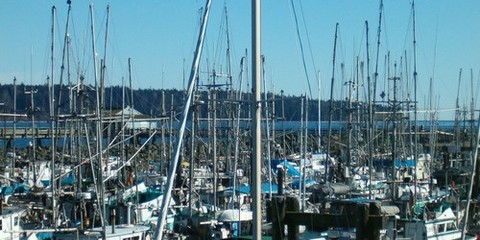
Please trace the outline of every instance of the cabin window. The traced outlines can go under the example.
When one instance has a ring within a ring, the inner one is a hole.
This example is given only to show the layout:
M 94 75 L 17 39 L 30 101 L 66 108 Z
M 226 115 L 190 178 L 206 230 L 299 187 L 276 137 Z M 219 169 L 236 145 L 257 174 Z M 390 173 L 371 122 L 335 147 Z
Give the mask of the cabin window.
M 140 237 L 138 236 L 134 236 L 136 237 L 130 237 L 122 238 L 122 240 L 140 240 Z
M 14 218 L 14 226 L 18 226 L 19 224 L 19 217 L 18 216 Z
M 457 228 L 454 222 L 450 223 L 448 223 L 447 226 L 447 231 L 450 231 L 458 229 Z

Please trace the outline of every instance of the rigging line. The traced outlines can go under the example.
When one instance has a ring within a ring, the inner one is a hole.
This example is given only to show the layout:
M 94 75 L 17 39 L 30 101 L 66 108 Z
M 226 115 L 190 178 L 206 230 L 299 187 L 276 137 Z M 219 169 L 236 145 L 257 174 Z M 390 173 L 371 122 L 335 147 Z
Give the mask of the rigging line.
M 405 34 L 403 49 L 406 49 L 407 44 L 408 40 L 406 39 L 409 39 L 410 27 L 411 27 L 413 23 L 412 24 L 414 14 L 414 10 L 411 8 L 409 9 L 411 9 L 408 23 L 407 28 Z M 411 3 L 410 4 L 411 6 Z
M 383 25 L 383 30 L 385 37 L 384 36 L 385 42 L 385 49 L 389 49 L 389 43 L 388 39 L 389 41 L 387 30 L 387 26 L 385 10 L 383 3 L 381 7 L 382 14 L 382 18 L 380 18 L 384 21 L 382 21 Z
M 304 27 L 307 40 L 309 50 L 311 57 L 312 64 L 314 69 L 315 74 L 316 73 L 318 72 L 316 66 L 314 59 L 313 53 L 311 45 L 311 41 L 310 40 L 308 31 L 305 18 L 305 14 L 304 13 L 302 1 L 299 1 L 300 6 L 300 10 L 303 22 Z M 318 81 L 318 75 L 315 75 L 317 78 L 316 80 Z
M 305 55 L 303 46 L 301 38 L 300 32 L 297 15 L 296 12 L 293 0 L 290 0 L 291 5 L 291 9 L 293 12 L 294 19 L 295 23 L 297 38 L 301 53 L 302 60 L 304 71 L 304 72 L 307 82 L 310 96 L 314 96 L 312 94 L 311 85 L 309 79 L 308 70 L 307 72 L 307 67 L 305 59 Z
M 225 13 L 223 10 L 220 19 L 220 25 L 218 31 L 217 39 L 216 41 L 217 43 L 215 47 L 214 54 L 213 63 L 215 67 L 217 60 L 219 61 L 220 57 L 222 54 L 220 53 L 222 49 L 223 45 L 220 43 L 222 43 L 221 39 L 223 38 L 223 35 L 225 27 L 224 25 L 225 23 L 223 19 L 225 19 Z
M 375 103 L 376 95 L 376 90 L 378 79 L 378 73 L 379 55 L 380 47 L 381 29 L 381 25 L 383 10 L 383 0 L 380 1 L 378 25 L 377 34 L 376 53 L 375 65 L 375 69 L 373 87 L 373 92 L 372 99 Z

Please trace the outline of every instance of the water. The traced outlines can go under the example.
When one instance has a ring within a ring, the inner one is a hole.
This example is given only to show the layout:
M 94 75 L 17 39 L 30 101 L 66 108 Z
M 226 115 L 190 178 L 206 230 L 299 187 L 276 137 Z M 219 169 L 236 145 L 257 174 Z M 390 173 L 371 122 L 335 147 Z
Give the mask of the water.
M 275 125 L 276 131 L 300 131 L 302 125 L 300 121 L 276 121 Z M 438 131 L 453 131 L 455 122 L 451 120 L 440 120 L 435 123 Z M 33 140 L 31 137 L 24 137 L 15 139 L 15 148 L 26 148 L 30 146 Z M 334 121 L 331 126 L 333 133 L 347 128 L 347 123 L 342 121 Z M 16 122 L 16 127 L 19 131 L 32 128 L 32 122 L 27 121 Z M 430 121 L 421 120 L 417 122 L 421 131 L 429 131 L 432 125 L 431 125 Z M 36 145 L 43 147 L 51 147 L 51 139 L 47 138 L 37 139 Z M 217 121 L 217 130 L 220 131 L 228 129 L 232 125 L 226 121 Z M 46 129 L 51 127 L 49 122 L 45 121 L 37 121 L 35 124 L 35 128 L 41 128 Z M 307 127 L 309 132 L 318 132 L 318 122 L 308 122 Z M 380 121 L 376 123 L 377 128 L 393 128 L 393 122 L 382 122 Z M 61 137 L 62 138 L 57 138 L 57 146 L 62 147 L 70 143 L 70 139 Z M 241 120 L 240 123 L 240 128 L 244 130 L 249 130 L 251 126 L 251 121 Z M 208 123 L 205 121 L 201 121 L 196 128 L 197 130 L 204 131 L 208 130 Z M 329 125 L 327 121 L 321 121 L 321 126 L 322 132 L 326 134 Z M 13 128 L 13 121 L 4 121 L 0 126 L 4 128 Z M 4 139 L 0 139 L 0 147 L 4 148 L 8 146 L 8 140 Z M 162 144 L 162 138 L 155 136 L 152 140 L 154 144 Z M 149 137 L 139 137 L 139 144 L 144 144 Z M 468 129 L 470 125 L 468 122 L 464 124 L 460 124 L 460 129 Z M 181 124 L 177 121 L 172 124 L 173 129 L 178 129 Z M 161 128 L 162 124 L 160 121 L 152 125 Z M 170 138 L 166 136 L 165 141 L 167 144 L 171 142 Z M 170 122 L 167 121 L 165 128 L 170 128 Z M 106 137 L 103 141 L 104 146 L 108 144 Z M 57 127 L 64 127 L 64 123 L 59 123 Z M 191 122 L 187 122 L 186 126 L 191 126 Z M 82 143 L 86 143 L 86 139 L 82 138 Z M 127 144 L 131 144 L 131 140 L 125 143 Z M 266 122 L 262 122 L 263 126 Z M 13 140 L 10 144 L 13 144 Z

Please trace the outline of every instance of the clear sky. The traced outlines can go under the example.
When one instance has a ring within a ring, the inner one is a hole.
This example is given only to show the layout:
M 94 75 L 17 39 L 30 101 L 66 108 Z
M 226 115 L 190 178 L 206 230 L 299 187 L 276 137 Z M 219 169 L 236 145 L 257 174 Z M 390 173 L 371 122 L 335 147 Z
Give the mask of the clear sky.
M 358 74 L 363 86 L 359 87 L 359 99 L 365 99 L 367 69 L 365 20 L 369 26 L 370 75 L 375 72 L 379 10 L 380 1 L 366 0 L 293 0 L 296 15 L 293 10 L 291 0 L 262 0 L 262 52 L 265 57 L 265 73 L 267 90 L 279 93 L 281 89 L 288 95 L 299 95 L 309 92 L 307 75 L 310 82 L 313 98 L 318 98 L 318 75 L 321 80 L 321 99 L 329 99 L 332 74 L 332 63 L 335 23 L 339 22 L 335 72 L 334 99 L 345 99 L 349 90 L 344 83 L 356 78 L 356 59 L 364 63 Z M 106 18 L 106 6 L 110 3 L 110 14 L 107 49 L 107 85 L 122 85 L 122 78 L 128 79 L 128 57 L 132 63 L 132 79 L 134 88 L 182 88 L 190 70 L 200 22 L 201 9 L 206 2 L 202 0 L 154 0 L 134 1 L 116 0 L 104 1 L 93 1 L 97 56 L 103 59 Z M 417 0 L 415 4 L 416 22 L 416 65 L 418 74 L 417 97 L 420 109 L 428 109 L 430 96 L 430 79 L 432 79 L 433 107 L 440 110 L 455 108 L 460 68 L 463 69 L 460 91 L 460 107 L 469 107 L 472 96 L 478 96 L 480 52 L 480 2 L 476 0 Z M 13 77 L 26 84 L 45 84 L 51 68 L 50 54 L 52 15 L 51 7 L 56 5 L 54 82 L 59 83 L 61 60 L 68 6 L 66 0 L 58 1 L 4 0 L 0 9 L 0 84 L 12 83 Z M 399 99 L 405 99 L 408 91 L 413 100 L 413 22 L 411 0 L 384 0 L 379 53 L 377 96 L 383 91 L 392 98 L 392 82 L 388 77 L 400 76 Z M 226 45 L 225 5 L 227 10 L 234 87 L 238 89 L 239 82 L 240 60 L 247 50 L 250 65 L 251 0 L 213 0 L 201 66 L 201 81 L 205 84 L 211 81 L 209 74 L 213 69 L 222 73 L 227 71 Z M 91 39 L 89 1 L 73 1 L 69 29 L 71 41 L 69 54 L 71 79 L 76 82 L 80 74 L 85 75 L 87 83 L 93 84 L 93 59 Z M 305 74 L 300 44 L 303 48 L 307 72 Z M 247 82 L 251 81 L 249 75 L 242 89 L 247 90 Z M 454 116 L 451 111 L 440 116 Z M 385 60 L 389 51 L 390 61 Z M 226 81 L 219 77 L 218 82 Z

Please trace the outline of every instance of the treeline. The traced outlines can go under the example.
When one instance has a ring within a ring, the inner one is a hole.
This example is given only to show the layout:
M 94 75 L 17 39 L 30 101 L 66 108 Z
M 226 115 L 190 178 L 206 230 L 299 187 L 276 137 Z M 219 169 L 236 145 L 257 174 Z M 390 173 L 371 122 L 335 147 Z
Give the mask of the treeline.
M 134 89 L 133 93 L 129 88 L 123 88 L 119 86 L 106 87 L 103 92 L 102 107 L 105 111 L 120 111 L 123 106 L 131 106 L 138 111 L 148 116 L 155 117 L 174 117 L 181 113 L 186 97 L 184 91 L 173 89 L 160 90 L 156 89 Z M 48 85 L 38 85 L 34 86 L 21 84 L 15 86 L 11 85 L 0 85 L 0 112 L 5 113 L 14 113 L 14 92 L 16 92 L 16 113 L 30 115 L 34 113 L 37 120 L 48 120 L 50 114 Z M 197 116 L 207 118 L 209 112 L 213 112 L 213 99 L 217 99 L 215 109 L 218 118 L 229 118 L 237 116 L 238 107 L 240 107 L 240 118 L 250 118 L 252 93 L 242 93 L 240 101 L 231 99 L 238 99 L 238 93 L 225 90 L 197 90 L 194 102 Z M 70 87 L 55 85 L 54 90 L 54 114 L 89 114 L 95 112 L 96 102 L 95 92 L 93 86 L 86 86 L 80 87 L 76 86 Z M 299 121 L 301 117 L 301 106 L 306 102 L 302 96 L 286 95 L 269 93 L 262 102 L 263 108 L 267 107 L 269 117 L 288 121 Z M 346 101 L 334 100 L 332 111 L 330 111 L 330 101 L 321 100 L 321 121 L 328 121 L 331 113 L 333 121 L 346 120 L 350 111 L 355 111 L 364 117 L 367 113 L 363 103 L 353 103 L 350 107 Z M 313 121 L 318 121 L 318 99 L 309 99 L 308 104 L 308 120 Z M 34 111 L 32 111 L 32 95 L 33 97 Z

